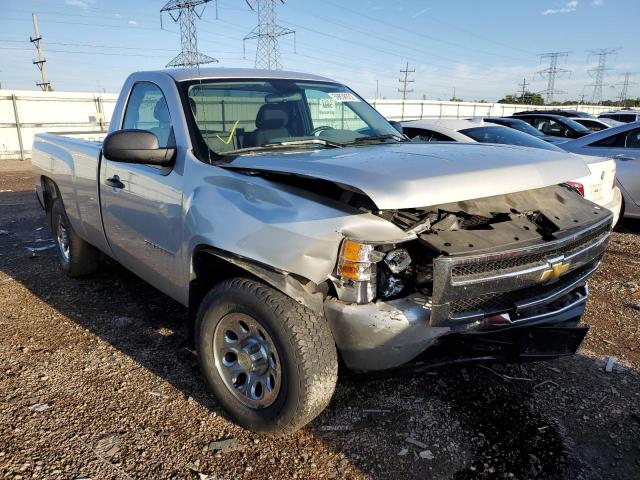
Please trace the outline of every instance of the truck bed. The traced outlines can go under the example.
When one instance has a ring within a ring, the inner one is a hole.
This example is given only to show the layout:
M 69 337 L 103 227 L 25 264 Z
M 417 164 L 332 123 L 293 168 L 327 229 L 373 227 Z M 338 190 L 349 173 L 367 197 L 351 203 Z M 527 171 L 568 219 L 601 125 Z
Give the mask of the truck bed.
M 65 201 L 65 209 L 74 229 L 87 241 L 104 251 L 109 248 L 103 231 L 98 189 L 99 159 L 102 146 L 102 138 L 95 137 L 96 132 L 72 132 L 63 134 L 44 133 L 35 135 L 32 161 L 36 182 L 36 191 L 40 201 L 44 201 L 41 177 L 51 178 L 56 185 Z

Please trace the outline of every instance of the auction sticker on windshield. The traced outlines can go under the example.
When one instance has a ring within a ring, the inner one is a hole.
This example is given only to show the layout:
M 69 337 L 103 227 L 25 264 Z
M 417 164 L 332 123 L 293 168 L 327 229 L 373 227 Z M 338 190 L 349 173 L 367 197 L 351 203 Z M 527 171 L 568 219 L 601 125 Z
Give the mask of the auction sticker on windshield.
M 328 94 L 331 98 L 337 102 L 356 102 L 360 101 L 356 96 L 349 92 L 328 92 Z

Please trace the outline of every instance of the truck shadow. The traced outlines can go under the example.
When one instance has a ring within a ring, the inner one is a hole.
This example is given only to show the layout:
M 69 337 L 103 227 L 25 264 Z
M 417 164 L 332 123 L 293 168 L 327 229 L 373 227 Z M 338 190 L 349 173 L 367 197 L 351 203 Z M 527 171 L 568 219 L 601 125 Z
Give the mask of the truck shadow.
M 331 406 L 305 430 L 338 454 L 344 454 L 347 464 L 335 464 L 335 476 L 340 479 L 350 468 L 376 478 L 593 478 L 621 476 L 633 471 L 638 452 L 633 443 L 640 429 L 640 410 L 632 402 L 640 395 L 638 378 L 631 385 L 623 377 L 604 373 L 593 358 L 581 355 L 547 364 L 504 367 L 446 367 L 432 372 L 374 375 L 342 374 Z M 216 414 L 225 415 L 200 376 L 191 346 L 191 331 L 187 310 L 111 260 L 105 260 L 98 274 L 74 281 L 63 276 L 53 248 L 29 254 L 25 247 L 50 245 L 43 215 L 30 192 L 0 193 L 0 229 L 9 232 L 0 237 L 0 270 L 73 322 L 101 338 L 164 381 Z M 605 396 L 610 413 L 597 414 L 590 411 L 590 405 L 600 405 L 604 391 L 618 393 Z M 609 432 L 621 431 L 625 424 L 629 434 L 620 434 L 614 449 Z

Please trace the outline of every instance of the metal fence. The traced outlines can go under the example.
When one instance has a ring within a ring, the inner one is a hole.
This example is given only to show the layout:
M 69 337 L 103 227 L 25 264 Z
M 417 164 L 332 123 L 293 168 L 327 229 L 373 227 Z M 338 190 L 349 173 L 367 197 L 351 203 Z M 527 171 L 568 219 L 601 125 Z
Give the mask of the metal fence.
M 117 95 L 104 93 L 100 94 L 77 92 L 49 92 L 10 90 L 0 90 L 0 159 L 28 159 L 31 155 L 31 148 L 34 134 L 44 132 L 96 132 L 97 136 L 107 130 L 117 99 Z M 466 118 L 484 116 L 508 116 L 519 111 L 533 108 L 548 109 L 555 107 L 536 107 L 529 105 L 500 104 L 496 103 L 401 100 L 373 100 L 369 102 L 389 120 L 403 120 L 427 118 Z M 240 107 L 225 101 L 215 107 L 221 110 L 218 128 L 225 130 L 227 113 L 231 114 Z M 612 108 L 608 107 L 586 105 L 564 106 L 596 115 Z M 322 114 L 320 105 L 312 105 L 313 115 L 320 118 Z M 346 115 L 341 121 L 347 124 L 355 120 Z

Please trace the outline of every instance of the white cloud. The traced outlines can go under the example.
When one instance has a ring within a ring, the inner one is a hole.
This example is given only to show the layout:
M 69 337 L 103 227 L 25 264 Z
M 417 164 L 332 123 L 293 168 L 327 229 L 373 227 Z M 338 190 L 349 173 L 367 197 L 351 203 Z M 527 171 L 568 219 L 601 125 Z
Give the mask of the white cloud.
M 553 9 L 554 8 L 550 8 L 542 12 L 542 15 L 552 15 L 562 13 L 567 13 L 576 12 L 579 1 L 575 0 L 571 0 L 561 7 Z M 594 0 L 597 1 L 599 0 Z
M 90 5 L 94 3 L 94 0 L 66 0 L 63 2 L 67 5 L 84 9 L 87 9 Z
M 605 1 L 606 0 L 592 0 L 591 5 L 594 6 L 600 6 L 604 5 Z
M 136 26 L 138 25 L 138 22 L 134 20 L 129 20 L 128 23 L 129 25 Z

